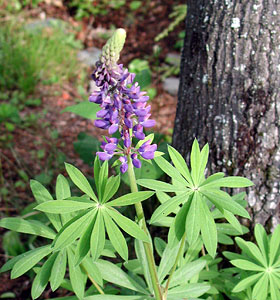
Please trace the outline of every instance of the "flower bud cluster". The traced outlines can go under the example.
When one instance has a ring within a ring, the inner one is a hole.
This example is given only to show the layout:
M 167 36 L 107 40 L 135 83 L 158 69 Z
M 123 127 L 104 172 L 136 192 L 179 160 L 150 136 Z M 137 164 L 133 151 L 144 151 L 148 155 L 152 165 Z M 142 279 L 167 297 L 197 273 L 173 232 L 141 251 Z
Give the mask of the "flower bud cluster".
M 117 65 L 108 55 L 109 51 L 103 51 L 100 60 L 96 65 L 96 70 L 92 73 L 92 78 L 95 82 L 97 89 L 89 96 L 89 101 L 99 104 L 102 109 L 96 114 L 99 119 L 95 120 L 95 124 L 98 128 L 107 129 L 110 136 L 119 130 L 123 143 L 123 147 L 119 146 L 119 139 L 106 137 L 101 147 L 105 152 L 96 152 L 101 160 L 108 160 L 115 154 L 120 155 L 121 169 L 123 173 L 127 171 L 127 156 L 131 157 L 133 165 L 137 168 L 141 168 L 141 163 L 138 157 L 141 156 L 145 159 L 152 159 L 157 148 L 157 145 L 152 145 L 150 140 L 146 141 L 138 150 L 132 146 L 132 136 L 140 140 L 144 140 L 145 136 L 143 129 L 155 126 L 155 121 L 150 119 L 150 115 L 151 106 L 147 104 L 149 98 L 145 92 L 141 92 L 140 87 L 137 82 L 133 83 L 136 74 L 130 73 L 121 64 Z M 103 49 L 115 49 L 118 47 L 106 44 Z M 111 44 L 118 39 L 112 37 L 110 41 Z

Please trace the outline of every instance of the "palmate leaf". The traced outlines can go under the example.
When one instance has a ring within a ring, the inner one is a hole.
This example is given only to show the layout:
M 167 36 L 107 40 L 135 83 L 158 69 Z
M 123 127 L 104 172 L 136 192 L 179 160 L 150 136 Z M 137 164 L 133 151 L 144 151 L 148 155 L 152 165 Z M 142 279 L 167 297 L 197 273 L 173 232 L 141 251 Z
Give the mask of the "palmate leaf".
M 85 285 L 86 281 L 86 274 L 83 273 L 80 267 L 75 265 L 75 257 L 73 252 L 71 248 L 67 248 L 67 253 L 69 268 L 69 273 L 71 284 L 75 293 L 78 298 L 82 300 L 84 296 Z
M 269 261 L 270 265 L 274 265 L 273 264 L 277 258 L 278 259 L 279 254 L 280 238 L 280 225 L 278 225 L 274 231 L 271 237 L 269 247 L 270 245 L 270 254 Z
M 152 224 L 157 221 L 161 219 L 163 217 L 168 215 L 172 212 L 173 212 L 175 208 L 176 208 L 182 203 L 188 201 L 189 195 L 190 197 L 191 192 L 183 194 L 174 197 L 164 203 L 157 208 L 154 212 L 151 218 L 150 223 Z
M 176 180 L 184 186 L 190 186 L 190 185 L 181 175 L 177 169 L 173 167 L 170 163 L 163 158 L 164 157 L 159 156 L 154 159 L 157 164 L 167 175 Z
M 98 196 L 100 200 L 101 198 L 101 202 L 105 202 L 103 200 L 103 196 L 107 182 L 108 178 L 108 161 L 104 161 L 100 169 L 98 177 L 98 181 L 96 182 L 98 187 Z
M 132 278 L 126 273 L 116 265 L 108 261 L 101 260 L 97 260 L 96 264 L 101 273 L 102 277 L 107 281 L 122 287 L 128 288 L 129 289 L 140 293 L 145 295 L 149 295 L 149 292 L 140 285 Z
M 247 211 L 240 205 L 237 202 L 233 201 L 229 194 L 223 191 L 216 189 L 207 189 L 204 187 L 199 189 L 200 192 L 216 206 L 219 210 L 223 211 L 224 208 L 234 214 L 238 215 L 242 217 L 250 219 L 250 217 Z
M 99 209 L 97 216 L 96 221 L 93 228 L 91 235 L 90 242 L 90 249 L 93 261 L 95 261 L 98 259 L 102 252 L 105 246 L 105 231 L 103 217 L 101 212 Z
M 33 194 L 38 204 L 40 204 L 47 201 L 53 200 L 52 196 L 50 194 L 46 188 L 40 183 L 38 181 L 32 180 L 30 182 L 30 186 Z M 58 215 L 54 214 L 46 213 L 46 214 L 48 218 L 51 222 L 57 231 L 59 231 L 62 226 L 61 221 Z
M 57 178 L 56 185 L 56 198 L 62 200 L 71 197 L 71 193 L 69 184 L 66 178 L 61 174 L 59 174 Z
M 120 227 L 127 233 L 137 239 L 150 243 L 150 240 L 146 233 L 135 223 L 126 217 L 119 213 L 119 212 L 112 209 L 107 209 L 106 211 L 110 216 L 117 224 Z
M 49 254 L 52 250 L 50 245 L 46 245 L 48 246 L 43 246 L 33 250 L 27 252 L 23 254 L 21 258 L 16 262 L 12 269 L 11 276 L 12 279 L 16 278 L 22 275 L 32 268 L 42 259 Z
M 187 188 L 183 187 L 179 188 L 167 183 L 151 179 L 138 179 L 136 183 L 142 186 L 156 191 L 171 192 L 175 192 L 179 191 L 186 192 L 187 190 Z
M 0 220 L 0 226 L 13 231 L 25 233 L 29 234 L 38 235 L 46 238 L 53 239 L 55 238 L 55 233 L 51 228 L 40 222 L 35 220 L 26 220 L 21 218 L 17 218 L 12 217 L 8 218 L 4 218 Z
M 65 275 L 67 262 L 66 249 L 59 251 L 57 256 L 56 257 L 51 271 L 50 280 L 50 284 L 52 291 L 55 291 L 57 289 L 58 289 L 62 282 Z
M 100 271 L 97 266 L 95 262 L 93 262 L 91 257 L 89 256 L 88 256 L 83 260 L 82 264 L 82 267 L 90 277 L 94 279 L 97 283 L 98 284 L 102 287 L 103 285 L 103 279 Z
M 217 188 L 221 187 L 236 188 L 242 188 L 252 186 L 254 185 L 253 182 L 246 178 L 238 176 L 230 176 L 228 177 L 222 178 L 206 183 L 204 182 L 203 186 L 209 188 Z
M 193 181 L 190 174 L 188 167 L 184 159 L 177 150 L 169 145 L 168 146 L 168 151 L 172 161 L 177 170 L 182 174 L 189 183 L 192 187 L 193 185 Z
M 194 192 L 193 195 L 192 200 L 189 211 L 187 215 L 185 226 L 185 228 L 187 235 L 187 240 L 191 246 L 195 241 L 196 241 L 199 235 L 200 229 L 200 220 L 199 222 L 200 214 L 200 207 L 199 202 L 200 200 L 197 192 Z
M 209 209 L 205 202 L 200 196 L 197 192 L 198 196 L 199 208 L 200 213 L 198 217 L 199 217 L 202 239 L 206 249 L 210 255 L 214 258 L 215 256 L 216 251 L 217 247 L 217 232 L 216 225 Z
M 132 205 L 145 200 L 153 196 L 154 194 L 154 192 L 148 191 L 139 191 L 141 192 L 137 192 L 129 193 L 107 203 L 106 206 L 123 206 Z
M 115 195 L 119 188 L 120 184 L 120 175 L 116 175 L 118 176 L 111 176 L 108 180 L 106 184 L 106 185 L 103 198 L 102 199 L 102 203 L 106 203 L 109 200 Z
M 77 238 L 81 236 L 87 226 L 91 221 L 94 217 L 96 213 L 96 210 L 90 210 L 92 211 L 87 211 L 82 213 L 75 217 L 65 224 L 56 237 L 53 243 L 54 249 L 55 250 L 59 250 L 64 248 L 68 246 L 74 242 Z
M 254 229 L 254 233 L 257 243 L 264 258 L 265 258 L 266 264 L 268 264 L 269 260 L 268 255 L 269 257 L 269 243 L 267 235 L 265 230 L 262 225 L 258 224 L 256 224 Z M 270 251 L 270 255 L 271 257 L 271 253 Z
M 270 292 L 271 298 L 272 300 L 276 300 L 280 299 L 280 289 L 279 291 L 280 283 L 280 279 L 278 278 L 273 274 L 271 274 L 270 281 Z
M 77 201 L 69 200 L 55 200 L 42 203 L 35 207 L 34 209 L 48 213 L 62 214 L 69 213 L 77 211 L 95 207 L 95 203 L 93 201 L 87 202 L 89 203 L 85 202 L 78 201 L 79 199 L 77 196 Z
M 252 298 L 258 300 L 266 300 L 267 298 L 268 293 L 268 289 L 269 275 L 266 273 L 265 272 L 259 280 L 258 280 L 253 289 Z
M 137 295 L 133 296 L 122 296 L 106 294 L 107 295 L 97 295 L 85 297 L 84 300 L 152 300 L 153 298 L 146 296 L 148 295 L 142 296 Z
M 95 201 L 98 202 L 98 200 L 93 190 L 85 176 L 84 176 L 80 170 L 73 166 L 67 163 L 65 163 L 66 170 L 74 184 L 82 191 Z
M 244 259 L 234 259 L 236 260 L 231 260 L 231 264 L 232 264 L 237 267 L 244 270 L 252 271 L 256 271 L 261 272 L 265 271 L 265 268 L 258 265 L 254 263 Z
M 128 250 L 127 245 L 125 239 L 123 235 L 111 218 L 107 212 L 104 212 L 103 215 L 105 223 L 106 230 L 108 234 L 110 240 L 112 244 L 115 249 L 124 260 L 127 261 L 128 259 Z
M 51 275 L 51 271 L 54 263 L 57 256 L 57 253 L 53 253 L 47 260 L 36 275 L 33 282 L 32 286 L 31 293 L 33 299 L 37 299 L 43 292 L 47 285 L 50 277 Z
M 171 289 L 168 291 L 168 299 L 175 300 L 187 298 L 195 298 L 200 296 L 207 292 L 210 288 L 211 286 L 207 284 L 203 283 L 190 283 L 188 284 L 183 286 L 179 286 Z

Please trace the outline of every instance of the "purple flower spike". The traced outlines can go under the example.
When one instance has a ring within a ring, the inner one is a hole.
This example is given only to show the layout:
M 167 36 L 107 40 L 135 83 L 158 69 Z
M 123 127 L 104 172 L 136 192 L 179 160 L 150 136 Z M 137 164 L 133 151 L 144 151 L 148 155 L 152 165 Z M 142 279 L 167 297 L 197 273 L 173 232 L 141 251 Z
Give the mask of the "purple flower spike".
M 100 58 L 100 61 L 96 63 L 96 68 L 92 74 L 92 78 L 95 82 L 97 89 L 89 96 L 89 101 L 96 103 L 102 108 L 97 114 L 98 119 L 94 121 L 95 126 L 99 128 L 108 130 L 110 136 L 119 130 L 124 148 L 118 147 L 118 139 L 106 137 L 104 142 L 101 143 L 101 149 L 105 152 L 96 152 L 101 160 L 107 160 L 116 155 L 120 155 L 121 167 L 121 172 L 126 173 L 128 166 L 127 161 L 127 157 L 131 156 L 134 167 L 141 168 L 141 163 L 139 155 L 146 159 L 152 159 L 156 150 L 157 145 L 151 145 L 151 141 L 146 142 L 137 150 L 132 144 L 132 138 L 134 137 L 140 140 L 144 140 L 145 136 L 143 129 L 155 126 L 155 121 L 150 119 L 150 115 L 151 106 L 146 103 L 149 99 L 146 92 L 141 91 L 139 84 L 134 82 L 135 74 L 131 73 L 125 68 L 121 64 L 117 64 L 118 55 L 116 55 L 104 50 Z

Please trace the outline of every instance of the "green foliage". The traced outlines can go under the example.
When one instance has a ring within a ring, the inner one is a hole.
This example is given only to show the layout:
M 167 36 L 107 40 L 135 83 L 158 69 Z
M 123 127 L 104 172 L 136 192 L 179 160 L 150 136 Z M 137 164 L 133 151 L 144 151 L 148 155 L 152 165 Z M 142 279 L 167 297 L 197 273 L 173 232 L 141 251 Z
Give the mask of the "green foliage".
M 76 9 L 75 18 L 77 19 L 81 19 L 87 17 L 98 15 L 107 15 L 110 9 L 116 10 L 120 9 L 124 4 L 125 6 L 125 0 L 98 0 L 100 1 L 94 0 L 70 0 L 68 5 Z
M 239 279 L 237 284 L 233 286 L 232 293 L 240 299 L 245 299 L 246 296 L 249 299 L 263 300 L 268 299 L 275 300 L 280 298 L 280 274 L 279 270 L 280 262 L 279 258 L 280 252 L 279 246 L 280 244 L 280 225 L 277 226 L 273 234 L 267 235 L 264 228 L 259 223 L 255 227 L 254 233 L 257 245 L 251 242 L 246 241 L 238 237 L 235 240 L 242 251 L 241 255 L 229 252 L 224 252 L 224 255 L 232 261 L 230 261 L 235 267 L 233 272 L 238 274 L 234 279 Z
M 165 30 L 158 35 L 156 36 L 155 41 L 157 42 L 162 39 L 168 36 L 170 32 L 172 32 L 177 25 L 184 20 L 185 20 L 187 12 L 187 5 L 183 4 L 181 4 L 173 7 L 173 11 L 169 16 L 169 18 L 173 19 L 173 20 Z
M 32 93 L 38 82 L 56 76 L 58 81 L 72 77 L 77 73 L 77 61 L 69 58 L 75 56 L 75 51 L 69 39 L 72 35 L 66 35 L 64 31 L 67 31 L 66 27 L 61 24 L 54 23 L 48 30 L 40 29 L 32 30 L 26 25 L 18 23 L 10 23 L 1 27 L 0 32 L 0 90 L 11 90 L 18 89 L 26 94 Z
M 252 182 L 245 178 L 239 177 L 230 177 L 224 178 L 224 173 L 218 173 L 211 176 L 206 179 L 204 174 L 208 159 L 208 144 L 200 151 L 198 143 L 195 139 L 190 157 L 191 165 L 191 172 L 180 154 L 173 148 L 169 146 L 168 151 L 174 166 L 169 163 L 162 157 L 156 157 L 155 161 L 158 165 L 172 180 L 171 184 L 166 183 L 149 179 L 138 179 L 138 184 L 158 192 L 173 192 L 177 195 L 168 199 L 155 210 L 151 218 L 150 223 L 152 224 L 159 221 L 177 209 L 178 212 L 172 223 L 168 238 L 176 243 L 180 241 L 186 231 L 187 240 L 190 245 L 194 244 L 201 233 L 202 239 L 209 254 L 214 257 L 216 252 L 218 240 L 217 228 L 212 211 L 213 205 L 219 212 L 238 232 L 242 233 L 242 229 L 238 221 L 234 215 L 249 218 L 248 212 L 228 194 L 220 189 L 222 187 L 234 188 L 251 186 Z

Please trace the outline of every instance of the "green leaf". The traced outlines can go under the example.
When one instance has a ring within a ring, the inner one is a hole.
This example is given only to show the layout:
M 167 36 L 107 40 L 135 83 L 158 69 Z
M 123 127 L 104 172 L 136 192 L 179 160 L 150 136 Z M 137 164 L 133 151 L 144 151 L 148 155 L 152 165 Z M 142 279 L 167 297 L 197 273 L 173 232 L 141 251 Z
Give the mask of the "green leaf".
M 91 221 L 95 214 L 95 211 L 91 210 L 91 211 L 84 213 L 82 213 L 77 216 L 65 224 L 58 234 L 55 240 L 54 241 L 54 249 L 57 250 L 62 249 L 68 246 L 76 240 L 84 232 L 85 228 Z
M 22 258 L 25 257 L 26 253 L 22 253 L 22 254 L 16 256 L 7 261 L 1 268 L 0 271 L 0 273 L 5 272 L 11 270 L 16 263 L 18 261 Z M 30 250 L 29 252 L 33 251 L 33 252 L 37 249 L 32 249 L 34 250 Z
M 169 287 L 170 288 L 174 287 L 178 285 L 185 285 L 187 282 L 189 280 L 199 273 L 205 266 L 206 265 L 206 261 L 204 260 L 195 260 L 195 261 L 188 263 L 184 264 L 183 266 L 176 270 L 170 282 Z
M 63 280 L 66 270 L 67 258 L 65 249 L 61 251 L 59 251 L 57 256 L 55 260 L 51 271 L 50 280 L 50 284 L 52 291 L 54 291 L 59 288 Z
M 207 144 L 206 143 L 202 150 L 200 154 L 200 163 L 198 173 L 198 181 L 199 185 L 203 180 L 204 182 L 204 172 L 208 161 L 209 151 L 209 145 Z
M 13 267 L 11 274 L 11 278 L 13 279 L 18 277 L 22 275 L 32 268 L 33 267 L 43 258 L 49 254 L 52 250 L 50 245 L 46 245 L 48 246 L 43 246 L 33 250 L 27 252 L 22 256 L 20 260 L 17 261 Z
M 168 151 L 172 161 L 177 170 L 181 173 L 190 184 L 192 187 L 193 185 L 193 181 L 190 174 L 188 167 L 184 159 L 178 151 L 174 148 L 169 145 L 168 146 Z
M 183 178 L 177 169 L 173 167 L 170 163 L 166 161 L 163 157 L 159 156 L 154 159 L 158 166 L 170 177 L 176 180 L 181 184 L 184 186 L 190 186 L 188 182 Z
M 173 245 L 174 245 L 180 241 L 182 237 L 185 232 L 185 224 L 188 213 L 190 208 L 191 200 L 189 199 L 180 209 L 175 218 L 170 228 L 168 235 L 168 244 Z
M 153 196 L 154 194 L 154 192 L 148 191 L 139 191 L 141 192 L 137 192 L 129 193 L 118 198 L 114 200 L 107 203 L 106 206 L 125 206 L 134 204 L 145 200 Z
M 42 294 L 48 283 L 48 281 L 50 277 L 52 268 L 55 260 L 57 256 L 57 253 L 55 253 L 51 255 L 40 269 L 38 273 L 36 275 L 33 282 L 31 292 L 32 298 L 35 299 L 39 297 Z
M 233 245 L 234 243 L 234 241 L 229 236 L 222 233 L 218 233 L 218 242 L 225 245 Z
M 102 201 L 102 203 L 106 203 L 109 200 L 115 195 L 119 188 L 120 184 L 120 175 L 116 175 L 118 176 L 111 176 L 108 180 L 106 184 L 106 185 L 103 198 Z
M 136 256 L 141 263 L 140 265 L 146 282 L 148 286 L 150 293 L 153 293 L 153 290 L 151 276 L 149 270 L 148 260 L 146 254 L 143 242 L 135 239 L 134 241 L 134 245 Z
M 200 169 L 201 160 L 200 157 L 200 150 L 199 145 L 197 140 L 195 139 L 192 146 L 191 154 L 190 158 L 191 164 L 191 175 L 195 186 L 198 186 L 198 184 L 200 173 L 199 175 Z
M 92 233 L 96 218 L 97 211 L 95 211 L 94 215 L 92 218 L 92 220 L 83 233 L 78 242 L 75 252 L 75 265 L 76 265 L 80 264 L 83 259 L 85 258 L 88 253 L 90 249 L 90 241 Z
M 280 236 L 280 225 L 277 225 L 277 226 L 272 235 L 270 241 L 270 252 L 269 261 L 270 265 L 274 265 L 272 264 L 274 263 L 276 258 L 278 259 L 279 254 Z
M 65 109 L 61 111 L 62 113 L 66 112 L 70 112 L 88 119 L 94 120 L 97 119 L 96 114 L 100 109 L 100 107 L 98 104 L 87 101 L 83 101 L 85 102 L 78 103 L 78 104 L 66 107 Z
M 267 273 L 264 273 L 262 277 L 258 280 L 253 289 L 252 298 L 258 300 L 267 300 L 268 290 L 268 282 L 269 278 Z
M 179 188 L 173 185 L 163 182 L 151 179 L 138 179 L 136 183 L 142 186 L 156 191 L 171 192 L 187 191 L 188 190 L 184 187 Z
M 105 295 L 97 295 L 85 297 L 84 300 L 150 300 L 154 299 L 146 296 L 137 296 L 139 295 L 131 296 L 121 296 L 106 294 L 107 295 L 103 294 Z
M 85 276 L 82 272 L 80 266 L 75 266 L 74 255 L 71 249 L 67 248 L 67 252 L 69 268 L 69 275 L 71 283 L 71 284 L 76 295 L 79 299 L 83 299 L 84 297 L 84 293 L 85 285 L 84 276 Z
M 71 197 L 71 193 L 68 181 L 67 180 L 62 174 L 59 174 L 57 178 L 56 185 L 56 198 L 62 200 Z
M 108 177 L 108 161 L 104 161 L 100 169 L 98 181 L 98 193 L 99 199 L 102 199 L 103 201 L 103 196 L 107 181 Z M 103 202 L 102 200 L 101 202 Z
M 158 270 L 158 275 L 159 283 L 161 284 L 164 279 L 173 266 L 176 260 L 176 257 L 178 253 L 178 250 L 180 246 L 179 242 L 178 244 L 172 247 L 168 244 L 167 245 L 163 253 Z
M 105 232 L 104 223 L 102 215 L 101 210 L 99 210 L 97 216 L 95 224 L 92 231 L 90 242 L 90 249 L 93 261 L 97 260 L 101 254 L 104 248 L 105 244 Z
M 252 186 L 255 184 L 251 181 L 249 179 L 238 176 L 231 176 L 229 177 L 221 178 L 206 184 L 204 182 L 204 186 L 211 189 L 219 187 L 238 188 L 242 188 Z
M 210 288 L 210 285 L 203 283 L 189 283 L 189 284 L 182 286 L 176 287 L 168 291 L 168 295 L 171 300 L 187 298 L 195 298 L 200 296 L 207 292 Z
M 154 241 L 155 248 L 159 256 L 162 257 L 162 255 L 166 246 L 167 246 L 167 243 L 162 239 L 158 237 L 156 237 L 155 236 Z
M 69 213 L 81 210 L 95 207 L 95 206 L 94 202 L 88 203 L 78 201 L 64 200 L 54 200 L 43 203 L 42 203 L 35 207 L 34 209 L 48 213 L 61 214 Z
M 53 230 L 44 224 L 38 221 L 34 220 L 27 220 L 19 218 L 14 218 L 10 217 L 8 218 L 4 218 L 0 220 L 0 226 L 13 231 L 19 232 L 36 235 L 51 239 L 54 239 L 56 234 Z
M 153 214 L 151 218 L 150 223 L 151 224 L 155 223 L 156 221 L 161 219 L 162 217 L 166 216 L 172 212 L 182 203 L 188 201 L 189 195 L 191 193 L 186 193 L 184 194 L 183 194 L 176 196 L 165 202 L 156 209 Z
M 238 237 L 235 239 L 238 245 L 248 256 L 253 258 L 263 265 L 263 266 L 267 266 L 266 261 L 264 257 L 257 246 L 254 243 L 245 241 L 242 239 Z
M 98 156 L 96 156 L 94 162 L 94 179 L 97 190 L 98 195 L 100 193 L 99 190 L 99 184 L 98 186 L 99 178 L 100 170 L 101 166 L 100 161 Z
M 201 232 L 202 238 L 205 245 L 206 249 L 210 255 L 214 258 L 216 253 L 217 245 L 217 232 L 216 225 L 207 205 L 207 204 L 202 200 L 198 192 L 198 199 L 197 199 L 199 203 L 198 207 L 200 212 L 199 217 Z
M 146 295 L 150 294 L 140 285 L 132 278 L 122 270 L 116 265 L 108 261 L 100 260 L 96 263 L 96 264 L 101 273 L 102 277 L 107 281 L 122 287 L 128 288 L 128 289 L 136 291 Z
M 40 183 L 38 181 L 32 180 L 30 182 L 30 186 L 33 194 L 38 204 L 52 200 L 54 199 L 52 197 L 46 188 Z M 57 231 L 59 231 L 62 226 L 61 221 L 58 215 L 52 214 L 46 214 L 48 218 L 51 222 Z
M 279 278 L 277 278 L 273 275 L 275 274 L 271 274 L 270 281 L 270 290 L 271 300 L 278 300 L 280 299 L 279 282 Z
M 264 258 L 265 258 L 266 264 L 268 264 L 269 260 L 268 256 L 269 254 L 269 245 L 268 238 L 266 232 L 264 228 L 261 224 L 256 224 L 254 230 L 254 234 L 259 247 Z
M 107 209 L 106 211 L 113 219 L 117 224 L 120 227 L 127 233 L 137 239 L 141 240 L 145 242 L 150 243 L 150 240 L 146 233 L 134 222 L 113 209 Z
M 265 268 L 258 265 L 254 263 L 247 260 L 241 259 L 234 259 L 236 260 L 232 260 L 231 263 L 232 264 L 237 267 L 243 270 L 254 271 L 261 272 L 265 271 Z
M 82 191 L 95 201 L 98 202 L 93 190 L 85 176 L 84 176 L 80 170 L 73 166 L 67 163 L 65 163 L 66 168 L 67 172 L 69 175 L 74 184 Z
M 229 223 L 241 234 L 243 234 L 242 226 L 240 224 L 236 217 L 230 212 L 225 209 L 224 210 L 224 216 Z
M 82 268 L 84 268 L 91 278 L 93 278 L 99 285 L 103 286 L 103 280 L 101 274 L 101 273 L 96 265 L 96 263 L 92 261 L 93 260 L 89 257 L 87 257 L 83 260 L 82 264 Z
M 200 184 L 200 187 L 211 183 L 219 179 L 223 178 L 225 174 L 223 172 L 220 172 L 216 173 L 210 176 Z
M 204 195 L 220 210 L 225 209 L 229 211 L 234 214 L 238 215 L 242 217 L 250 219 L 250 217 L 248 213 L 243 207 L 233 200 L 232 199 L 226 192 L 220 190 L 212 189 L 206 189 L 204 185 L 203 187 L 198 190 Z
M 115 249 L 126 262 L 128 259 L 128 250 L 126 242 L 124 236 L 112 220 L 110 216 L 109 216 L 107 212 L 106 211 L 103 215 L 107 232 L 110 240 L 112 244 Z
M 191 246 L 195 241 L 196 241 L 199 235 L 200 229 L 200 220 L 199 222 L 200 216 L 200 208 L 199 201 L 201 201 L 202 200 L 198 198 L 198 193 L 194 192 L 192 200 L 188 214 L 186 219 L 185 228 L 187 235 L 187 240 Z

